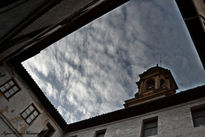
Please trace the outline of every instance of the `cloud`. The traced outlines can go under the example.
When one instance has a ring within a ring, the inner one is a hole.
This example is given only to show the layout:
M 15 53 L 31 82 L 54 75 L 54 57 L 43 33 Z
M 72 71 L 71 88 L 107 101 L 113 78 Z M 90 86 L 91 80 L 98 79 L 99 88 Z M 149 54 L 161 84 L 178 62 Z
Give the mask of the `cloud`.
M 80 120 L 118 109 L 123 107 L 124 100 L 131 98 L 138 91 L 135 82 L 140 78 L 137 76 L 150 67 L 160 62 L 163 67 L 168 67 L 172 72 L 181 90 L 201 83 L 205 83 L 203 76 L 204 72 L 200 63 L 198 57 L 186 30 L 182 25 L 184 25 L 175 4 L 173 0 L 166 1 L 160 0 L 142 0 L 134 1 L 134 0 L 103 16 L 50 46 L 39 54 L 23 63 L 24 66 L 46 95 L 52 102 L 68 123 L 74 122 Z

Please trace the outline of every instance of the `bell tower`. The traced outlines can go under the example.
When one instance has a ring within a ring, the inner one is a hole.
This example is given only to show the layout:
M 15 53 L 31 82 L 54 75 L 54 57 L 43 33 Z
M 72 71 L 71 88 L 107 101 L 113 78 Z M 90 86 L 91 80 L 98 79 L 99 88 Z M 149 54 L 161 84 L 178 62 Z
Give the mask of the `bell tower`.
M 139 75 L 140 79 L 138 82 L 136 82 L 137 85 L 139 90 L 138 91 L 135 95 L 135 97 L 131 99 L 125 101 L 125 102 L 124 106 L 127 107 L 135 106 L 136 105 L 154 100 L 160 98 L 167 96 L 172 95 L 176 93 L 176 89 L 178 89 L 178 87 L 170 71 L 167 69 L 160 67 L 158 65 L 149 69 L 143 73 Z

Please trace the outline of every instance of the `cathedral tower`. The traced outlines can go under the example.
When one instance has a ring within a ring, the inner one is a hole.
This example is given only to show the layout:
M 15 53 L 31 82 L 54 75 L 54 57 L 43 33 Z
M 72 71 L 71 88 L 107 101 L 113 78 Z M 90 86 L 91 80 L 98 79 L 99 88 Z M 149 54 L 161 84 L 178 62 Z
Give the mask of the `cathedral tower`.
M 178 89 L 177 85 L 170 71 L 167 69 L 160 67 L 158 65 L 149 69 L 143 73 L 139 75 L 140 79 L 136 84 L 138 85 L 138 92 L 136 93 L 134 98 L 125 101 L 125 102 L 124 106 L 127 107 L 135 106 L 135 105 L 147 102 L 153 100 L 163 97 L 175 94 L 176 93 L 176 89 Z

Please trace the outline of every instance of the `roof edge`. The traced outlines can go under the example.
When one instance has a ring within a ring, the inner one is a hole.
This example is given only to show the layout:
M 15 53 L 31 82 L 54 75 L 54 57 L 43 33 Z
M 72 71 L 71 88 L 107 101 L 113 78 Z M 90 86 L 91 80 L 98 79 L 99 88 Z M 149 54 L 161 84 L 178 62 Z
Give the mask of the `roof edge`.
M 154 111 L 169 107 L 184 103 L 194 100 L 199 99 L 205 97 L 205 91 L 204 93 L 205 87 L 205 85 L 202 86 L 186 90 L 173 95 L 162 98 L 134 106 L 133 107 L 125 108 L 112 112 L 105 114 L 100 115 L 89 119 L 84 120 L 74 123 L 69 124 L 67 127 L 65 132 L 68 132 L 75 131 L 91 127 L 108 123 L 124 119 L 140 115 Z

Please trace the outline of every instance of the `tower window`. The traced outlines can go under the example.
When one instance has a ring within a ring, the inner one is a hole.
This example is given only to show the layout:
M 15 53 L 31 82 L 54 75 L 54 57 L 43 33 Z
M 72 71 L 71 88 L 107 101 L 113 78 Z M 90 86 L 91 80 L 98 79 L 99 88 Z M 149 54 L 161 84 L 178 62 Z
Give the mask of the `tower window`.
M 155 83 L 154 79 L 149 79 L 151 80 L 148 80 L 146 85 L 148 90 L 153 89 L 154 89 L 155 85 Z
M 166 87 L 165 82 L 164 78 L 163 80 L 162 78 L 160 81 L 160 88 L 165 88 Z
M 194 127 L 205 126 L 205 107 L 197 109 L 194 109 L 190 112 L 192 112 L 192 116 Z
M 17 93 L 20 89 L 16 83 L 12 78 L 11 80 L 7 81 L 7 82 L 0 86 L 0 87 L 1 94 L 2 92 L 6 99 L 7 99 L 11 98 L 13 95 Z
M 38 117 L 39 113 L 39 112 L 33 104 L 29 105 L 21 114 L 22 118 L 26 121 L 26 123 L 30 125 L 32 121 L 33 121 Z
M 94 137 L 104 137 L 105 135 L 106 129 L 104 129 L 96 132 L 96 136 Z
M 157 135 L 158 129 L 158 121 L 157 117 L 149 119 L 143 121 L 143 124 L 142 137 L 147 137 L 155 135 Z

